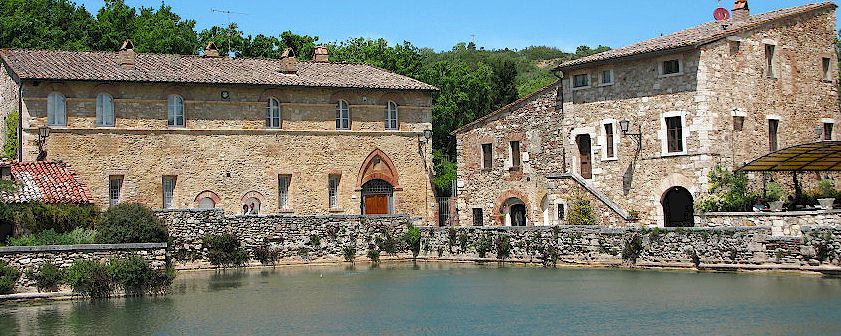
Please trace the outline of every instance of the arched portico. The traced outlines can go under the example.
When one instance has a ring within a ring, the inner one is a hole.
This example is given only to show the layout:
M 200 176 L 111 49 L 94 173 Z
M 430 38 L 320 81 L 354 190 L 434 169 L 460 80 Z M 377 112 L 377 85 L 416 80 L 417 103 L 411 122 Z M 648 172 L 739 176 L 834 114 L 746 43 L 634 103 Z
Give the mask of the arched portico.
M 664 216 L 664 227 L 690 227 L 694 226 L 694 201 L 691 193 L 686 188 L 679 186 L 675 186 L 666 191 L 663 195 L 661 200 Z

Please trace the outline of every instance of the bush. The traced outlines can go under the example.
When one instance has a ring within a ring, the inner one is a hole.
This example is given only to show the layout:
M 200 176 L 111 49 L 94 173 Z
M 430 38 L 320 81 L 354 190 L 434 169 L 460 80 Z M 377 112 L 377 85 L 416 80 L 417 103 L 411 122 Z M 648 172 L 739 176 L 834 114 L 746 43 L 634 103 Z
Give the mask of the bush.
M 503 261 L 509 258 L 511 252 L 512 246 L 510 241 L 510 237 L 506 235 L 500 235 L 496 237 L 495 242 L 497 258 Z
M 380 259 L 380 252 L 377 250 L 373 248 L 369 248 L 367 252 L 367 257 L 374 263 L 379 263 Z
M 7 262 L 0 260 L 0 294 L 9 294 L 13 292 L 15 285 L 21 274 L 15 267 L 9 266 Z
M 68 233 L 58 233 L 51 228 L 36 234 L 29 234 L 16 237 L 10 237 L 7 242 L 7 246 L 32 246 L 55 245 L 67 245 L 90 244 L 94 244 L 97 231 L 92 229 L 77 228 Z
M 176 270 L 171 265 L 167 265 L 164 271 L 158 270 L 153 270 L 149 277 L 148 289 L 148 293 L 152 295 L 160 295 L 164 294 L 168 291 L 172 284 L 176 276 Z
M 826 179 L 821 179 L 818 183 L 817 189 L 815 193 L 818 198 L 835 198 L 836 196 L 835 181 L 831 179 L 825 178 Z
M 785 201 L 786 197 L 785 193 L 782 187 L 779 183 L 773 182 L 769 182 L 766 187 L 766 199 L 768 202 Z
M 63 273 L 61 269 L 52 263 L 45 263 L 40 266 L 36 272 L 32 272 L 28 274 L 28 278 L 35 280 L 38 291 L 57 291 L 59 286 L 63 283 Z
M 0 225 L 10 225 L 21 230 L 18 234 L 36 234 L 46 230 L 52 230 L 58 233 L 69 232 L 77 228 L 93 228 L 97 223 L 99 213 L 96 207 L 90 205 L 28 203 L 26 204 L 0 204 Z
M 87 296 L 95 298 L 102 298 L 111 296 L 114 290 L 114 285 L 111 279 L 108 268 L 106 265 L 90 260 L 77 259 L 65 271 L 65 282 L 72 288 L 73 292 L 83 296 Z
M 321 244 L 321 238 L 319 235 L 315 234 L 311 235 L 310 236 L 310 245 L 314 247 L 320 246 Z
M 580 195 L 574 196 L 574 198 L 570 207 L 568 215 L 568 223 L 571 225 L 594 225 L 596 221 L 590 201 L 586 198 Z
M 639 234 L 634 234 L 624 241 L 622 252 L 622 259 L 627 262 L 634 265 L 641 254 L 643 250 L 642 239 Z
M 465 233 L 460 233 L 458 237 L 459 245 L 460 249 L 460 253 L 465 253 L 467 249 L 468 245 L 468 235 Z
M 457 232 L 458 231 L 454 228 L 448 228 L 447 230 L 448 238 L 447 242 L 449 249 L 450 252 L 452 253 L 453 246 L 456 244 Z
M 387 253 L 388 255 L 395 256 L 398 250 L 398 241 L 390 232 L 386 231 L 384 234 L 384 238 L 379 236 L 375 237 L 375 243 L 378 247 L 380 251 Z
M 167 242 L 168 238 L 167 230 L 162 220 L 157 217 L 149 208 L 139 204 L 133 203 L 123 203 L 109 209 L 104 213 L 98 231 L 97 242 L 114 244 L 121 243 L 163 243 Z
M 421 245 L 421 231 L 416 227 L 410 223 L 405 234 L 403 239 L 406 244 L 408 250 L 412 252 L 412 257 L 414 261 L 420 253 Z
M 254 249 L 253 252 L 254 257 L 263 265 L 275 265 L 276 261 L 280 259 L 280 250 L 276 248 L 272 247 L 268 245 L 263 245 Z
M 107 266 L 109 274 L 115 286 L 119 286 L 125 291 L 126 295 L 133 296 L 137 296 L 142 295 L 148 291 L 151 280 L 151 276 L 152 270 L 148 263 L 142 257 L 135 255 L 122 258 L 119 257 L 110 259 Z
M 748 190 L 748 180 L 746 174 L 740 172 L 735 174 L 719 164 L 713 170 L 708 173 L 709 183 L 710 184 L 709 191 L 710 195 L 699 199 L 695 207 L 700 212 L 720 212 L 751 211 L 754 203 L 760 194 Z
M 491 247 L 491 243 L 492 243 L 490 238 L 486 236 L 482 236 L 477 242 L 476 245 L 476 249 L 478 254 L 480 258 L 484 258 Z
M 239 239 L 234 234 L 223 234 L 219 235 L 211 235 L 203 237 L 203 247 L 207 249 L 207 257 L 212 265 L 225 267 L 234 266 L 239 267 L 246 263 L 249 258 L 247 253 L 241 246 Z
M 342 249 L 344 260 L 347 262 L 349 262 L 353 263 L 355 259 L 356 255 L 356 249 L 355 245 L 351 244 L 346 246 Z
M 546 244 L 541 250 L 540 258 L 542 262 L 543 267 L 553 267 L 553 268 L 557 266 L 557 262 L 560 257 L 557 249 L 554 245 Z

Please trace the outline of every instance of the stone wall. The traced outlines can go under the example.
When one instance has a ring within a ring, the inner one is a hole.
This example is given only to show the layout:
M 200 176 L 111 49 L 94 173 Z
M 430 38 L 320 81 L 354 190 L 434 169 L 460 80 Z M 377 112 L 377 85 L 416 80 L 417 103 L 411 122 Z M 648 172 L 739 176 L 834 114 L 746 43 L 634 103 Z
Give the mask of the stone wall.
M 802 228 L 807 226 L 814 227 L 841 227 L 841 210 L 831 210 L 827 211 L 805 211 L 745 213 L 744 212 L 722 213 L 703 213 L 696 216 L 695 224 L 699 227 L 729 227 L 746 226 L 771 227 L 773 236 L 800 236 L 802 233 Z
M 161 243 L 143 243 L 139 244 L 98 244 L 82 245 L 46 246 L 0 247 L 0 260 L 6 261 L 10 266 L 18 268 L 22 274 L 17 284 L 18 287 L 34 287 L 34 280 L 27 278 L 26 270 L 36 270 L 45 263 L 51 263 L 62 269 L 69 267 L 76 259 L 104 262 L 114 257 L 122 257 L 134 254 L 140 256 L 150 263 L 153 268 L 160 269 L 165 268 L 167 260 L 167 244 Z
M 0 127 L 0 148 L 1 150 L 6 142 L 6 121 L 10 113 L 17 112 L 18 108 L 19 86 L 8 74 L 7 68 L 0 63 Z M 15 156 L 7 159 L 17 160 L 17 152 Z M 18 125 L 13 125 L 11 126 L 17 129 Z M 2 159 L 3 153 L 0 153 L 0 159 Z
M 91 191 L 95 203 L 105 208 L 109 203 L 109 176 L 122 176 L 121 202 L 139 202 L 154 208 L 163 207 L 162 176 L 175 176 L 173 208 L 196 208 L 200 199 L 211 198 L 217 207 L 232 213 L 240 212 L 247 199 L 253 197 L 260 200 L 260 213 L 286 213 L 300 215 L 361 214 L 361 186 L 371 177 L 388 180 L 395 189 L 392 213 L 432 219 L 435 205 L 431 183 L 431 143 L 424 140 L 422 130 L 431 129 L 431 97 L 430 92 L 301 88 L 229 87 L 201 85 L 172 87 L 160 84 L 63 82 L 24 85 L 24 160 L 34 160 L 37 154 L 37 128 L 46 124 L 46 98 L 51 91 L 59 91 L 67 97 L 67 127 L 54 127 L 46 144 L 49 159 L 68 162 Z M 95 127 L 96 96 L 100 91 L 114 96 L 116 127 Z M 172 94 L 184 96 L 186 128 L 167 127 L 167 97 Z M 271 96 L 282 104 L 282 128 L 266 128 L 266 104 Z M 351 130 L 335 130 L 336 103 L 340 98 L 349 103 L 352 122 Z M 389 100 L 398 103 L 399 130 L 385 130 L 384 110 Z M 328 193 L 329 175 L 339 175 L 338 207 L 331 208 Z M 289 176 L 289 204 L 281 208 L 279 200 L 279 175 Z M 222 89 L 230 92 L 230 100 L 220 99 Z

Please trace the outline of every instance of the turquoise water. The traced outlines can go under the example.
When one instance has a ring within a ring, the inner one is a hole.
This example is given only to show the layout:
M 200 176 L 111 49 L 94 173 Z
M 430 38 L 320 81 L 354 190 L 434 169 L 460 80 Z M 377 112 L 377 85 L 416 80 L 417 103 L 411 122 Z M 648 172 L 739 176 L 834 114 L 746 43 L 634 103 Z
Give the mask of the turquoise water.
M 574 334 L 597 335 L 615 334 L 630 335 L 670 334 L 691 335 L 841 335 L 841 279 L 786 275 L 671 272 L 594 269 L 551 269 L 444 264 L 385 264 L 378 268 L 333 266 L 216 272 L 210 271 L 180 273 L 171 295 L 160 298 L 117 299 L 94 302 L 75 301 L 44 304 L 0 304 L 0 334 L 89 335 L 490 335 L 557 335 Z

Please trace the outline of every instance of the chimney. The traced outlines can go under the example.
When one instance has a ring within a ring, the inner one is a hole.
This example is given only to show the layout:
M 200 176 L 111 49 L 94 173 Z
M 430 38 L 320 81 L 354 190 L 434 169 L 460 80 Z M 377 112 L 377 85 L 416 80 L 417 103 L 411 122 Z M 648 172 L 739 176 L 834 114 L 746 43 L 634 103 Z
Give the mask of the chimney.
M 202 57 L 211 58 L 219 58 L 220 56 L 218 49 L 215 43 L 211 41 L 212 42 L 208 42 L 208 43 L 204 49 L 204 56 Z
M 329 62 L 329 60 L 328 49 L 324 46 L 317 46 L 314 50 L 313 60 L 314 62 L 325 63 Z
M 298 60 L 294 55 L 294 51 L 290 48 L 286 48 L 283 52 L 281 56 L 281 67 L 280 72 L 284 74 L 297 74 L 297 68 Z
M 131 40 L 125 40 L 122 44 L 119 50 L 118 55 L 118 59 L 121 67 L 128 70 L 133 69 L 136 63 L 136 54 L 133 49 L 133 44 Z
M 732 21 L 747 21 L 750 16 L 749 6 L 747 0 L 736 0 L 732 12 Z

